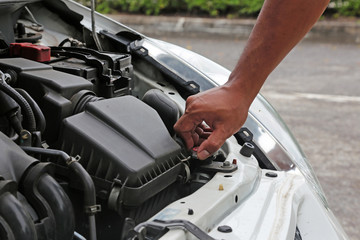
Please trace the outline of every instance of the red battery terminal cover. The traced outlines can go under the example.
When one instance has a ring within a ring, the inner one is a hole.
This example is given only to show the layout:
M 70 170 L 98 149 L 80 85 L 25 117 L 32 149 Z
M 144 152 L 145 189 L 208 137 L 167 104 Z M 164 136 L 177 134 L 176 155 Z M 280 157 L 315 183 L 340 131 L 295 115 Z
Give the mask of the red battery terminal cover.
M 39 62 L 43 62 L 50 61 L 51 54 L 50 53 L 50 48 L 46 46 L 37 45 L 30 43 L 11 43 L 10 46 L 10 56 L 13 57 L 21 57 Z

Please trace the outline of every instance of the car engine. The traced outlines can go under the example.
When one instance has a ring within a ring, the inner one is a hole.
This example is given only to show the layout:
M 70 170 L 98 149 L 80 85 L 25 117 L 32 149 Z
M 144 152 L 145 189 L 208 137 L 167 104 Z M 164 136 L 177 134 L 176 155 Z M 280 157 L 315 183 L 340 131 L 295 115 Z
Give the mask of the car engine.
M 137 71 L 143 63 L 135 46 L 132 52 L 126 51 L 139 36 L 126 33 L 110 36 L 107 32 L 109 42 L 119 39 L 127 40 L 120 50 L 115 48 L 104 51 L 95 50 L 90 31 L 83 28 L 83 39 L 67 38 L 57 46 L 46 46 L 38 44 L 42 32 L 28 31 L 26 24 L 29 13 L 38 11 L 48 13 L 55 8 L 60 17 L 67 16 L 65 7 L 53 5 L 56 1 L 46 1 L 39 3 L 25 1 L 0 5 L 0 9 L 8 14 L 1 15 L 0 38 L 0 148 L 1 153 L 0 164 L 0 239 L 95 239 L 96 234 L 103 239 L 125 239 L 129 218 L 136 224 L 146 220 L 173 201 L 193 193 L 211 179 L 217 167 L 203 168 L 185 148 L 181 140 L 177 138 L 172 127 L 179 117 L 179 106 L 161 90 L 151 87 L 140 87 L 135 75 L 133 62 L 135 57 Z M 179 80 L 164 69 L 156 69 L 152 64 L 153 71 L 168 78 L 182 96 L 194 94 L 189 90 L 189 84 L 178 84 Z M 222 162 L 225 158 L 224 153 L 220 151 L 208 161 Z M 229 172 L 236 167 L 230 166 Z
M 102 208 L 102 212 L 113 210 L 119 215 L 117 222 L 110 219 L 116 230 L 116 223 L 121 224 L 125 217 L 131 217 L 137 221 L 141 221 L 151 216 L 172 200 L 175 195 L 182 196 L 182 192 L 168 193 L 167 187 L 175 190 L 180 178 L 185 178 L 185 167 L 181 160 L 187 157 L 182 151 L 182 146 L 170 134 L 172 128 L 168 130 L 157 111 L 150 106 L 160 100 L 164 105 L 166 114 L 175 113 L 175 120 L 179 114 L 175 104 L 160 91 L 149 90 L 142 101 L 130 94 L 131 88 L 132 67 L 130 55 L 104 54 L 85 48 L 48 48 L 56 56 L 46 63 L 30 60 L 23 57 L 0 58 L 1 80 L 1 150 L 2 154 L 1 167 L 3 206 L 9 205 L 14 196 L 25 215 L 21 222 L 30 228 L 17 233 L 14 227 L 11 231 L 16 239 L 23 239 L 15 234 L 28 235 L 30 231 L 34 239 L 39 238 L 38 227 L 47 239 L 69 239 L 73 231 L 77 207 L 72 206 L 77 204 L 81 206 L 84 200 L 76 201 L 82 197 L 71 197 L 80 193 L 83 187 L 76 174 L 69 170 L 66 162 L 73 157 L 63 161 L 58 156 L 50 151 L 56 150 L 78 158 L 72 160 L 81 164 L 93 181 L 98 201 L 104 203 L 87 206 L 89 213 L 94 214 Z M 61 229 L 50 232 L 51 223 L 61 221 L 68 224 Z M 83 55 L 95 62 L 88 64 L 80 59 Z M 17 47 L 21 53 L 23 45 L 12 44 L 10 50 Z M 29 211 L 35 214 L 37 221 L 29 219 Z M 7 211 L 17 211 L 16 206 L 8 206 Z M 61 212 L 57 205 L 59 201 L 65 211 Z M 6 223 L 17 225 L 11 217 Z M 25 47 L 36 49 L 36 44 Z M 62 60 L 61 55 L 70 56 Z M 104 73 L 112 71 L 112 75 Z M 30 185 L 32 190 L 27 189 Z

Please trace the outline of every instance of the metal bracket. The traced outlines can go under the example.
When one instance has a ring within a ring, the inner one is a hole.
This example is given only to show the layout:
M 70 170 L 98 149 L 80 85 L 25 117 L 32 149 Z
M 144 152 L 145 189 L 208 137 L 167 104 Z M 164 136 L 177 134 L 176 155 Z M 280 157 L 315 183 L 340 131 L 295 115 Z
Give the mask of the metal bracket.
M 227 161 L 223 162 L 217 162 L 213 161 L 211 164 L 205 165 L 201 165 L 200 168 L 201 169 L 208 171 L 214 172 L 218 172 L 229 173 L 233 172 L 238 169 L 238 166 Z
M 145 240 L 146 238 L 146 229 L 150 229 L 161 232 L 165 230 L 176 229 L 181 229 L 186 230 L 193 234 L 196 237 L 201 240 L 216 240 L 210 236 L 194 224 L 189 221 L 185 220 L 171 220 L 167 221 L 159 220 L 154 220 L 149 222 L 145 222 L 140 224 L 135 227 L 133 231 L 131 231 L 132 235 L 129 239 Z
M 98 213 L 96 212 L 101 212 L 101 205 L 94 205 L 92 206 L 86 206 L 85 209 L 85 213 L 92 215 Z

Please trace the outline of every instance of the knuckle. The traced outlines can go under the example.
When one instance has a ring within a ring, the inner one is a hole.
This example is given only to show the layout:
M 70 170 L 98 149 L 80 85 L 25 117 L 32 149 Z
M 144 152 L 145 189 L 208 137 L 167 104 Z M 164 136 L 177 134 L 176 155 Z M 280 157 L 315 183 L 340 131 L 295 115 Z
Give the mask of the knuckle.
M 190 103 L 189 104 L 193 101 L 194 101 L 195 97 L 196 96 L 192 95 L 188 97 L 186 101 L 186 103 Z
M 173 129 L 177 132 L 180 132 L 181 128 L 180 125 L 182 124 L 178 122 L 173 125 Z
M 194 96 L 190 96 L 186 101 L 186 109 L 189 111 L 195 110 L 199 108 L 201 108 L 201 103 L 199 102 L 199 98 L 198 98 Z
M 209 140 L 208 141 L 207 146 L 208 150 L 212 151 L 210 152 L 214 152 L 216 151 L 220 148 L 222 144 L 221 142 L 216 140 L 211 139 Z

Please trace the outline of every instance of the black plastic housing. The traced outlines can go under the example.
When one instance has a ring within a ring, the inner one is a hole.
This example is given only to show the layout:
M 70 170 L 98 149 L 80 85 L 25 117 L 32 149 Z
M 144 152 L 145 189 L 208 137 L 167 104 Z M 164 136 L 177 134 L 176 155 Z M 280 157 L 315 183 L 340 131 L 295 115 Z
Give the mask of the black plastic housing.
M 66 59 L 54 59 L 54 62 L 50 63 L 55 69 L 61 71 L 83 77 L 94 84 L 94 90 L 97 95 L 102 97 L 109 98 L 126 95 L 130 93 L 131 86 L 130 86 L 133 69 L 131 62 L 131 55 L 127 54 L 104 52 L 99 52 L 92 49 L 72 47 L 51 47 L 51 53 L 53 57 L 66 57 Z
M 81 155 L 80 162 L 94 179 L 98 191 L 104 191 L 108 194 L 117 186 L 122 187 L 123 194 L 116 196 L 112 195 L 112 198 L 116 198 L 115 202 L 120 201 L 125 205 L 132 206 L 137 206 L 165 188 L 175 181 L 182 168 L 178 156 L 182 148 L 170 136 L 164 124 L 156 111 L 135 97 L 126 96 L 89 103 L 86 108 L 85 112 L 66 118 L 63 126 L 60 147 L 71 156 Z M 106 181 L 111 188 L 106 189 Z
M 33 165 L 37 163 L 37 160 L 31 157 L 26 154 L 13 142 L 6 136 L 0 132 L 0 150 L 1 154 L 0 161 L 0 176 L 7 180 L 12 180 L 16 182 L 19 182 L 26 171 Z
M 62 119 L 71 115 L 74 107 L 72 102 L 70 100 L 74 94 L 82 90 L 93 90 L 93 84 L 83 78 L 69 74 L 54 70 L 51 66 L 33 61 L 22 58 L 9 58 L 7 59 L 0 59 L 0 70 L 4 70 L 13 69 L 17 74 L 17 80 L 16 87 L 21 88 L 28 92 L 39 105 L 46 119 L 47 127 L 44 133 L 44 137 L 49 143 L 54 142 L 57 138 Z

